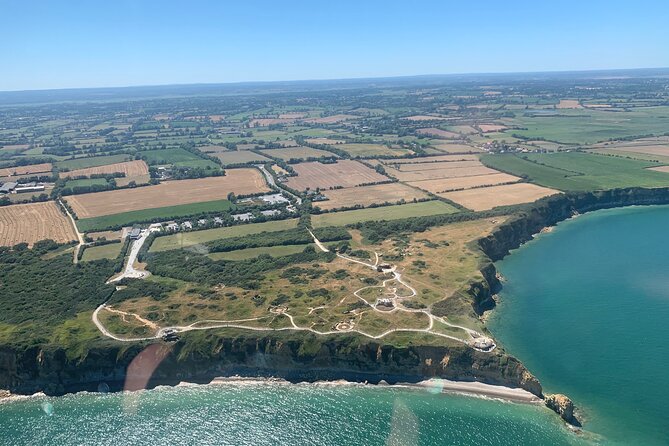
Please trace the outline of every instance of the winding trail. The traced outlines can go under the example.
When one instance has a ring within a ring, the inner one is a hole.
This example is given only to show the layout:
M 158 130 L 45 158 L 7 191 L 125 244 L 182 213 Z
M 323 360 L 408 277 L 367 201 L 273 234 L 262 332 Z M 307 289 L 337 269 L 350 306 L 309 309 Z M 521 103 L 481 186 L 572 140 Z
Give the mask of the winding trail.
M 92 317 L 93 321 L 103 335 L 122 342 L 133 342 L 160 339 L 169 333 L 181 333 L 196 330 L 204 330 L 224 328 L 234 328 L 261 332 L 270 331 L 305 331 L 321 336 L 346 333 L 356 333 L 371 339 L 380 339 L 392 333 L 403 332 L 425 333 L 449 339 L 469 346 L 474 349 L 484 352 L 491 352 L 497 347 L 491 339 L 472 329 L 448 322 L 442 317 L 435 316 L 425 309 L 413 309 L 404 307 L 401 303 L 402 299 L 413 297 L 419 293 L 403 279 L 396 266 L 382 270 L 386 273 L 392 273 L 393 277 L 384 280 L 381 285 L 374 285 L 366 286 L 354 291 L 354 295 L 368 306 L 373 311 L 383 314 L 395 312 L 422 313 L 428 317 L 428 326 L 424 328 L 395 328 L 387 330 L 377 335 L 373 335 L 355 328 L 352 324 L 346 323 L 347 328 L 324 331 L 319 331 L 309 327 L 301 327 L 296 324 L 292 315 L 282 308 L 276 308 L 270 309 L 274 316 L 285 316 L 290 321 L 290 326 L 277 328 L 248 326 L 242 323 L 267 319 L 272 316 L 225 321 L 221 320 L 201 320 L 185 326 L 173 326 L 158 328 L 154 336 L 134 338 L 124 338 L 110 333 L 99 320 L 98 314 L 102 309 L 134 317 L 147 326 L 157 329 L 157 325 L 133 313 L 112 309 L 103 304 L 96 308 Z M 386 289 L 389 283 L 394 281 L 401 285 L 411 292 L 409 296 L 399 296 L 396 288 L 391 288 L 393 308 L 386 310 L 378 309 L 376 303 L 372 304 L 359 294 L 363 291 L 372 288 Z M 435 331 L 435 322 L 449 327 L 464 331 L 471 339 L 465 339 Z M 379 255 L 375 251 L 375 260 L 374 264 L 359 260 L 337 253 L 338 258 L 377 270 L 379 263 Z M 331 252 L 328 248 L 320 242 L 311 230 L 307 229 L 315 243 L 322 252 Z M 133 246 L 131 257 L 135 253 L 135 258 L 145 239 L 144 234 Z M 480 348 L 474 345 L 475 341 L 490 341 L 487 348 Z M 327 306 L 321 306 L 310 309 L 309 314 L 318 309 L 327 308 Z
M 61 199 L 57 199 L 61 207 L 65 212 L 69 219 L 78 238 L 78 244 L 75 248 L 73 252 L 73 263 L 76 264 L 79 262 L 79 253 L 83 245 L 85 245 L 84 234 L 79 231 L 75 220 L 73 216 L 68 209 L 64 204 Z

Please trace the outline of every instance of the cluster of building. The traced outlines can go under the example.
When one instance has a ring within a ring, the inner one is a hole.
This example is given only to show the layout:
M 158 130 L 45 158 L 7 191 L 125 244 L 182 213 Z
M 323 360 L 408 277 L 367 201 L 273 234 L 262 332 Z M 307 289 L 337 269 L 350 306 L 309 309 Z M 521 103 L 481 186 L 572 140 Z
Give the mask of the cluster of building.
M 45 185 L 42 183 L 32 182 L 26 183 L 8 182 L 4 182 L 0 188 L 0 193 L 4 194 L 13 193 L 41 192 L 45 191 Z

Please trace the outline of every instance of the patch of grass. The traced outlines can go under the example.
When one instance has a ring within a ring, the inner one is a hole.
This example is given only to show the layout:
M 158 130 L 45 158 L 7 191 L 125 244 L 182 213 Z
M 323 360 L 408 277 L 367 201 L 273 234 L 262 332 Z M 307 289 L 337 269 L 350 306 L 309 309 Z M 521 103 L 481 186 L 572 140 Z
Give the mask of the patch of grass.
M 659 165 L 649 161 L 635 160 L 581 152 L 560 152 L 552 153 L 518 155 L 514 154 L 492 155 L 485 155 L 481 157 L 481 161 L 488 166 L 508 173 L 526 178 L 533 183 L 565 191 L 577 191 L 611 189 L 625 187 L 664 187 L 669 186 L 669 174 L 663 172 L 651 171 L 646 168 Z
M 578 144 L 589 144 L 597 142 L 639 135 L 658 134 L 666 132 L 669 118 L 669 107 L 643 107 L 627 111 L 613 112 L 583 109 L 573 110 L 561 110 L 549 113 L 538 113 L 519 116 L 512 120 L 512 124 L 522 128 L 508 131 L 509 135 L 516 134 L 530 139 L 539 138 L 565 143 Z
M 387 206 L 315 215 L 312 216 L 312 223 L 314 227 L 341 226 L 366 221 L 403 219 L 404 218 L 456 213 L 460 211 L 450 204 L 439 201 L 426 201 L 428 202 L 412 203 L 401 205 Z
M 82 179 L 70 180 L 66 182 L 64 187 L 69 188 L 98 185 L 104 186 L 107 185 L 107 180 L 103 178 L 91 178 L 89 179 Z
M 303 244 L 301 245 L 289 245 L 265 247 L 250 248 L 226 252 L 219 252 L 208 254 L 208 257 L 214 260 L 244 260 L 257 257 L 261 255 L 269 255 L 273 257 L 278 257 L 302 252 L 307 245 Z
M 175 234 L 156 238 L 149 251 L 153 252 L 164 251 L 183 248 L 216 240 L 241 236 L 292 229 L 297 227 L 298 219 L 289 219 L 287 220 L 282 220 L 259 223 L 247 224 L 189 232 L 182 232 Z
M 87 232 L 103 230 L 115 228 L 139 222 L 161 221 L 178 218 L 210 212 L 223 212 L 234 209 L 234 205 L 228 200 L 217 200 L 211 201 L 141 210 L 90 218 L 81 219 L 77 220 L 77 226 L 81 232 Z
M 91 261 L 103 259 L 116 259 L 121 251 L 123 244 L 119 242 L 120 243 L 112 243 L 104 245 L 88 247 L 85 249 L 81 261 Z

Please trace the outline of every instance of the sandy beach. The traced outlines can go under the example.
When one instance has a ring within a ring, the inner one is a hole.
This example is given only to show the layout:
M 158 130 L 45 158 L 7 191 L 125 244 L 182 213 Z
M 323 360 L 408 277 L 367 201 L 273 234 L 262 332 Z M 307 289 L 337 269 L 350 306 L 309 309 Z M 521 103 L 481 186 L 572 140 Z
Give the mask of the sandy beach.
M 416 383 L 399 383 L 390 385 L 382 381 L 376 385 L 390 387 L 424 389 L 433 393 L 454 393 L 471 396 L 503 400 L 529 404 L 543 404 L 543 400 L 524 389 L 493 385 L 477 382 L 452 381 L 445 379 L 430 379 Z M 212 380 L 209 384 L 218 385 L 260 385 L 264 384 L 334 386 L 361 386 L 374 384 L 352 382 L 343 380 L 329 381 L 319 381 L 312 383 L 307 382 L 295 384 L 285 380 L 276 378 L 251 378 L 235 376 L 231 377 L 219 377 Z

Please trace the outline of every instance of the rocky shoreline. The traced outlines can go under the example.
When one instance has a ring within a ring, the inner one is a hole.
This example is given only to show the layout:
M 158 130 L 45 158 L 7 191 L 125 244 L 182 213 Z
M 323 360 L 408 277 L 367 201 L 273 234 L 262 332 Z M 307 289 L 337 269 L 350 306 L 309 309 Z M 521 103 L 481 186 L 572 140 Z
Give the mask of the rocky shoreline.
M 169 349 L 155 372 L 146 377 L 148 387 L 163 385 L 177 385 L 181 382 L 208 383 L 218 377 L 240 376 L 254 378 L 279 378 L 291 382 L 308 382 L 344 380 L 355 382 L 419 383 L 432 377 L 468 383 L 479 383 L 522 389 L 540 398 L 566 421 L 577 425 L 572 401 L 562 395 L 544 396 L 540 383 L 518 360 L 501 349 L 491 353 L 478 352 L 465 346 L 439 347 L 425 345 L 393 346 L 373 341 L 361 342 L 352 336 L 330 336 L 318 337 L 305 334 L 289 337 L 262 335 L 222 330 L 216 334 L 206 333 L 188 334 L 178 344 L 161 344 L 160 349 Z M 0 389 L 7 389 L 14 394 L 28 395 L 40 392 L 53 395 L 82 391 L 98 391 L 102 383 L 111 391 L 123 390 L 128 366 L 151 342 L 139 343 L 129 346 L 106 340 L 95 343 L 83 358 L 70 359 L 66 350 L 56 347 L 33 347 L 20 350 L 0 346 Z M 471 285 L 472 306 L 479 315 L 495 307 L 494 293 L 501 285 L 493 263 L 524 243 L 542 230 L 574 215 L 594 210 L 634 205 L 650 205 L 669 204 L 669 188 L 655 189 L 634 188 L 590 193 L 567 194 L 546 198 L 503 224 L 492 233 L 478 241 L 478 246 L 489 260 L 480 267 L 484 280 Z

